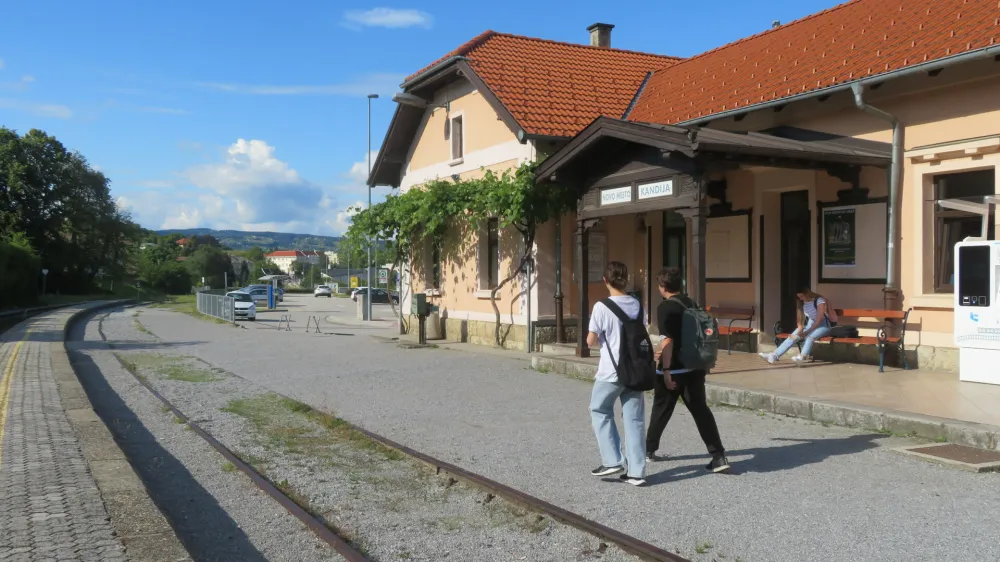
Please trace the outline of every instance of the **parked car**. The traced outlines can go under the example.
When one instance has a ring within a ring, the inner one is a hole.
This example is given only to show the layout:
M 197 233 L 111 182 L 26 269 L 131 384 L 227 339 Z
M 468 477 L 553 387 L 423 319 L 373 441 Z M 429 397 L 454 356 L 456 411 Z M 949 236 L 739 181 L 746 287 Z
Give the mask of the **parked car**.
M 262 290 L 264 295 L 264 301 L 266 302 L 267 289 L 269 285 L 263 284 L 252 284 L 239 290 L 252 294 L 253 294 L 253 291 Z M 277 302 L 283 302 L 284 290 L 278 286 L 275 290 L 275 297 Z
M 373 303 L 390 303 L 390 298 L 393 304 L 399 304 L 399 298 L 397 294 L 391 294 L 387 291 L 379 288 L 374 288 L 371 293 L 372 294 L 371 301 Z M 352 300 L 357 301 L 359 295 L 364 294 L 368 292 L 368 288 L 360 288 L 352 294 Z
M 251 297 L 254 303 L 263 303 L 266 307 L 268 299 L 266 289 L 257 288 L 246 291 Z
M 250 321 L 255 321 L 256 317 L 256 306 L 253 297 L 248 293 L 240 291 L 233 291 L 226 294 L 227 297 L 232 297 L 235 301 L 234 306 L 236 319 L 243 318 Z
M 330 298 L 332 298 L 332 288 L 326 285 L 317 285 L 314 290 L 314 297 L 318 297 L 323 296 Z

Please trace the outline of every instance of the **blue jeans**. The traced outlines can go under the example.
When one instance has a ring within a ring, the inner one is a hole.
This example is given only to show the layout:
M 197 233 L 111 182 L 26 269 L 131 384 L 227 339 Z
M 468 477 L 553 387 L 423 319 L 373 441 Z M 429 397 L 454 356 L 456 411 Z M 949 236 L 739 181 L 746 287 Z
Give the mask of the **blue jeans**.
M 826 318 L 820 319 L 820 325 L 806 336 L 801 349 L 801 355 L 806 357 L 811 356 L 811 350 L 816 339 L 829 335 L 831 328 Z M 784 340 L 775 352 L 775 357 L 779 358 L 793 346 L 797 341 L 790 337 Z M 805 329 L 808 330 L 814 325 L 814 320 L 808 320 Z M 801 334 L 801 330 L 798 327 L 792 334 L 797 336 Z
M 609 467 L 627 465 L 628 476 L 645 478 L 645 442 L 644 411 L 645 405 L 644 394 L 639 391 L 629 390 L 621 384 L 597 381 L 594 385 L 590 407 L 593 426 L 599 447 L 603 465 Z M 620 437 L 615 420 L 614 404 L 617 399 L 621 400 L 626 444 L 625 458 L 622 455 Z

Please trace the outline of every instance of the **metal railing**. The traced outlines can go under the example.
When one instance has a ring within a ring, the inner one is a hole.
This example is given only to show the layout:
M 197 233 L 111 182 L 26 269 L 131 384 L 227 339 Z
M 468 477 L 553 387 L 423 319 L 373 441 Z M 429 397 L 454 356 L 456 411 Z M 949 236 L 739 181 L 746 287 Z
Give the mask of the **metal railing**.
M 235 298 L 222 295 L 209 294 L 205 292 L 199 292 L 196 297 L 197 299 L 197 312 L 229 322 L 235 323 Z

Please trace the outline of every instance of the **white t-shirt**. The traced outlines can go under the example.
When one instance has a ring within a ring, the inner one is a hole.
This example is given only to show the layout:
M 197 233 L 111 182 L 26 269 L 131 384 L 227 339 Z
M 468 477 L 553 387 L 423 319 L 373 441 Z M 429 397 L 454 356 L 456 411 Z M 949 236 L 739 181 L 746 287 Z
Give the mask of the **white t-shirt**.
M 600 358 L 595 380 L 602 382 L 617 382 L 618 378 L 612 359 L 617 363 L 619 359 L 620 337 L 622 329 L 622 325 L 615 314 L 602 303 L 598 302 L 594 307 L 589 324 L 589 331 L 598 334 L 600 345 Z M 637 318 L 640 312 L 641 306 L 638 300 L 633 297 L 625 295 L 610 297 L 629 318 Z
M 814 322 L 817 320 L 818 308 L 820 304 L 825 304 L 826 302 L 824 298 L 820 297 L 812 301 L 803 302 L 803 312 L 808 319 Z

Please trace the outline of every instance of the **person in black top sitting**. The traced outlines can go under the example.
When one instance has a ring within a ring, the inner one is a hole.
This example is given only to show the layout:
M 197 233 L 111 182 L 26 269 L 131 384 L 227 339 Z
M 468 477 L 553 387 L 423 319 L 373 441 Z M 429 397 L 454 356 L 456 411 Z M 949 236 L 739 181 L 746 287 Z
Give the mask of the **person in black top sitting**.
M 658 364 L 663 370 L 663 378 L 658 377 L 654 391 L 654 401 L 646 441 L 647 459 L 653 461 L 663 433 L 671 417 L 679 397 L 683 397 L 684 403 L 693 417 L 701 437 L 713 459 L 706 469 L 715 472 L 722 472 L 730 468 L 715 419 L 707 404 L 705 385 L 706 371 L 685 369 L 679 359 L 681 345 L 683 316 L 686 308 L 695 306 L 695 302 L 681 292 L 683 276 L 677 267 L 663 268 L 657 276 L 658 289 L 665 300 L 656 308 L 660 336 L 664 338 L 655 355 Z

